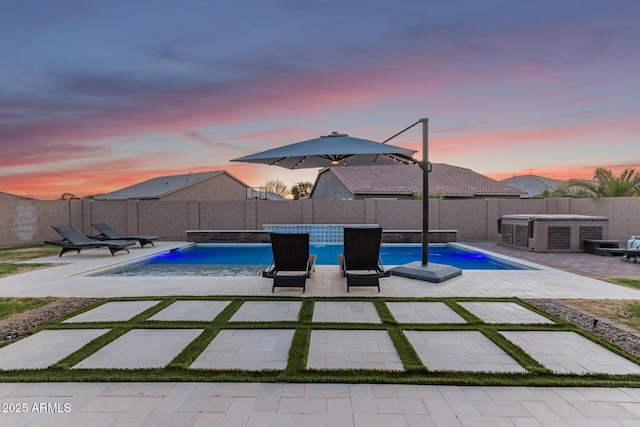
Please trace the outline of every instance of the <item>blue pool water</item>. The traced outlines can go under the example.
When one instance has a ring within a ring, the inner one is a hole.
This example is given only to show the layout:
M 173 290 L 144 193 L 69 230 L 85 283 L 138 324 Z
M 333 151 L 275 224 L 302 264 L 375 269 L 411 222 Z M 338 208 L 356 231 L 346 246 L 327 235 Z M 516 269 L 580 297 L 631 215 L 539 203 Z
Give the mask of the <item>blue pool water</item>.
M 237 275 L 255 275 L 269 265 L 272 259 L 271 245 L 267 244 L 200 244 L 163 253 L 134 264 L 127 265 L 100 273 L 102 275 L 134 276 L 201 275 L 228 276 Z M 466 250 L 458 247 L 443 245 L 429 245 L 429 262 L 453 265 L 464 270 L 517 270 L 530 269 L 528 267 L 490 256 L 484 253 Z M 382 244 L 380 255 L 383 265 L 387 266 L 398 265 L 421 260 L 421 244 Z M 342 253 L 342 244 L 311 244 L 310 253 L 317 256 L 316 265 L 338 265 L 337 255 Z

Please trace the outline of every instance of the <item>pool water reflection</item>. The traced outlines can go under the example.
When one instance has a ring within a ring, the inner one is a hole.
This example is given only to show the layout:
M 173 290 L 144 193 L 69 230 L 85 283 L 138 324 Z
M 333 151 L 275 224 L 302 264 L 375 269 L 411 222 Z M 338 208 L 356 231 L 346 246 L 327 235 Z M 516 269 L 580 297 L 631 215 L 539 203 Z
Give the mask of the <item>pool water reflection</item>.
M 270 264 L 272 259 L 271 246 L 267 244 L 199 244 L 162 253 L 139 262 L 97 273 L 103 275 L 132 276 L 198 276 L 205 275 L 222 276 L 255 275 Z M 431 244 L 429 248 L 429 262 L 452 265 L 465 270 L 524 270 L 532 268 L 482 253 L 444 244 Z M 380 256 L 384 266 L 398 265 L 421 260 L 421 244 L 382 244 Z M 338 265 L 337 255 L 342 253 L 342 244 L 310 244 L 310 253 L 316 255 L 318 265 Z

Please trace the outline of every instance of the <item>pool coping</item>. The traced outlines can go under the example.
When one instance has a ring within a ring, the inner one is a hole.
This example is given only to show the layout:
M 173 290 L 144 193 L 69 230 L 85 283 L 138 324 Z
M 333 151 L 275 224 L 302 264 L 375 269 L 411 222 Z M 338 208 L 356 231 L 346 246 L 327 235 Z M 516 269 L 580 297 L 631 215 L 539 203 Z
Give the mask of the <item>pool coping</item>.
M 136 248 L 113 257 L 103 250 L 90 250 L 61 257 L 54 256 L 37 259 L 30 262 L 64 264 L 11 276 L 0 278 L 0 296 L 13 297 L 38 297 L 47 296 L 100 298 L 133 296 L 200 295 L 271 295 L 271 281 L 259 276 L 243 277 L 191 277 L 183 276 L 143 278 L 135 277 L 86 276 L 82 274 L 112 265 L 138 260 L 147 256 L 189 244 L 188 242 L 164 241 L 156 243 L 156 247 Z M 381 292 L 366 288 L 347 293 L 345 280 L 340 276 L 338 267 L 332 266 L 318 266 L 307 283 L 307 290 L 303 295 L 299 289 L 279 290 L 273 295 L 327 296 L 351 296 L 356 297 L 379 296 L 443 297 L 468 296 L 539 298 L 631 299 L 640 301 L 640 290 L 623 287 L 614 284 L 537 264 L 531 263 L 538 270 L 467 270 L 462 275 L 438 284 L 429 283 L 397 276 L 381 279 Z M 518 263 L 525 263 L 516 258 Z
M 269 243 L 251 242 L 246 242 L 234 243 L 226 242 L 206 243 L 190 242 L 181 246 L 152 254 L 143 257 L 108 265 L 95 269 L 84 272 L 80 272 L 74 275 L 87 276 L 100 276 L 111 270 L 122 268 L 135 264 L 144 260 L 152 258 L 161 254 L 184 249 L 196 246 L 201 246 L 218 245 L 222 247 L 238 245 L 241 246 L 266 245 Z M 463 250 L 481 253 L 506 263 L 526 267 L 521 269 L 515 268 L 512 270 L 539 270 L 547 267 L 537 264 L 471 246 L 455 242 L 447 243 L 430 243 L 430 245 L 435 247 L 450 246 Z M 383 243 L 383 245 L 406 246 L 416 247 L 417 243 L 405 243 Z M 149 275 L 143 277 L 189 277 L 198 275 L 176 275 L 161 275 L 157 276 Z M 338 245 L 341 243 L 335 242 L 328 242 L 324 243 L 311 243 L 313 244 Z M 318 266 L 338 267 L 338 264 L 315 264 Z M 385 268 L 390 269 L 397 266 L 397 264 L 384 264 Z M 490 271 L 503 271 L 512 269 L 492 269 Z M 478 270 L 480 269 L 462 269 L 465 271 Z M 121 277 L 137 277 L 134 275 L 128 276 L 124 275 Z M 262 264 L 249 264 L 258 267 Z

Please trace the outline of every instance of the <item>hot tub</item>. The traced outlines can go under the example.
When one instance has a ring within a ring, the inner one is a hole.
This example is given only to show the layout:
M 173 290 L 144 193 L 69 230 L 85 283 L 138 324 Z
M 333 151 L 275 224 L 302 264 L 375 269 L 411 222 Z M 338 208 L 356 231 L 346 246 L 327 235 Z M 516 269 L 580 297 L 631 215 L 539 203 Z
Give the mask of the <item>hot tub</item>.
M 514 214 L 498 216 L 498 244 L 539 252 L 584 252 L 584 239 L 599 240 L 608 239 L 609 229 L 609 218 L 600 216 L 560 214 Z

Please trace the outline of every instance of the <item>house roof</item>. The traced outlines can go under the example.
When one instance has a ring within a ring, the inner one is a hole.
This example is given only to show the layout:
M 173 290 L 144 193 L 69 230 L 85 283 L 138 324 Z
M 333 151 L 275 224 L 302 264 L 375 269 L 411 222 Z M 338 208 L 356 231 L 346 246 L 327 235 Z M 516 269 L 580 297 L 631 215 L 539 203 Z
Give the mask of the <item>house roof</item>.
M 545 190 L 552 191 L 564 183 L 563 181 L 543 177 L 536 175 L 522 175 L 520 176 L 516 176 L 499 181 L 501 182 L 519 189 L 526 193 L 522 197 L 533 197 L 542 194 Z
M 190 174 L 158 177 L 97 197 L 98 200 L 116 200 L 139 199 L 157 199 L 203 181 L 222 174 L 229 174 L 225 171 L 214 171 L 209 172 Z
M 265 192 L 266 201 L 267 200 L 274 200 L 283 201 L 288 200 L 288 199 L 274 192 Z
M 0 200 L 30 200 L 31 198 L 13 194 L 0 191 Z
M 418 165 L 394 165 L 392 166 L 356 166 L 327 168 L 319 173 L 323 173 L 329 170 L 354 194 L 388 193 L 405 194 L 413 194 L 422 193 L 422 171 Z M 452 197 L 457 196 L 518 196 L 522 194 L 520 190 L 504 184 L 468 169 L 444 164 L 434 163 L 429 178 L 429 194 Z

